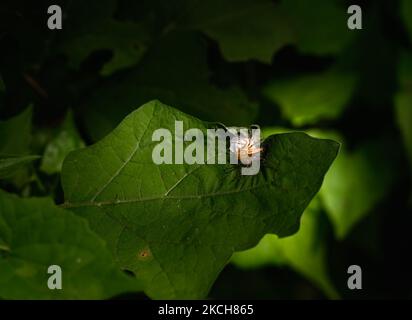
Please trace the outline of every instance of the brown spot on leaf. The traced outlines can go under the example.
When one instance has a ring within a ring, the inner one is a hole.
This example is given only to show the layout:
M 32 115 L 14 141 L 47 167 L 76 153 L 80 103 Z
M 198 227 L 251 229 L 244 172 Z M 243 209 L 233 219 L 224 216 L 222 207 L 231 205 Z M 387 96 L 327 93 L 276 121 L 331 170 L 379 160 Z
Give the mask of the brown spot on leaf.
M 137 256 L 139 260 L 144 261 L 149 260 L 152 256 L 151 252 L 149 248 L 145 248 L 139 251 Z

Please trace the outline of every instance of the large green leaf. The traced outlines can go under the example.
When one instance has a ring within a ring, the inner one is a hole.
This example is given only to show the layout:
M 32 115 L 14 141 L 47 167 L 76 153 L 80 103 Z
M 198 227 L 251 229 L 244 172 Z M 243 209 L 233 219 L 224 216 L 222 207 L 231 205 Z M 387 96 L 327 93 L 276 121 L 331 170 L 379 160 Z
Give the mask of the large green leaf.
M 328 297 L 337 299 L 338 295 L 328 276 L 327 267 L 326 250 L 324 233 L 319 222 L 320 218 L 320 206 L 319 199 L 317 196 L 305 211 L 302 217 L 300 229 L 295 235 L 281 239 L 274 235 L 266 235 L 256 247 L 242 252 L 237 253 L 232 257 L 232 261 L 238 266 L 247 269 L 271 264 L 277 266 L 288 265 L 320 287 Z
M 225 1 L 213 0 L 211 1 L 200 1 L 193 5 L 187 16 L 187 20 L 185 24 L 191 27 L 202 31 L 212 38 L 218 41 L 223 54 L 228 61 L 239 61 L 251 59 L 257 59 L 265 62 L 270 63 L 273 54 L 284 45 L 292 42 L 292 35 L 287 21 L 282 13 L 272 1 L 268 0 L 231 0 Z
M 356 80 L 355 76 L 350 73 L 343 73 L 336 70 L 330 70 L 320 74 L 310 74 L 284 80 L 276 80 L 269 84 L 264 89 L 264 94 L 271 100 L 279 104 L 284 116 L 297 126 L 313 123 L 322 119 L 335 119 L 340 115 L 351 97 L 355 88 Z
M 122 267 L 131 270 L 144 280 L 147 294 L 154 298 L 199 298 L 205 296 L 219 273 L 234 252 L 252 247 L 267 233 L 274 233 L 284 237 L 298 231 L 300 216 L 320 187 L 325 173 L 336 156 L 339 146 L 335 141 L 312 138 L 303 133 L 295 133 L 272 136 L 265 140 L 265 157 L 259 174 L 254 176 L 241 176 L 239 167 L 234 165 L 154 165 L 152 158 L 152 149 L 156 144 L 151 138 L 155 129 L 164 128 L 174 132 L 175 120 L 183 121 L 184 128 L 198 128 L 203 131 L 218 125 L 206 123 L 156 101 L 151 101 L 127 116 L 115 130 L 95 145 L 70 153 L 63 165 L 62 180 L 65 197 L 64 207 L 69 208 L 90 221 L 91 227 L 104 237 Z
M 325 234 L 320 212 L 322 208 L 320 195 L 317 195 L 305 211 L 302 217 L 300 229 L 296 234 L 280 240 L 276 235 L 269 234 L 262 238 L 258 245 L 251 249 L 233 254 L 232 260 L 238 267 L 246 269 L 256 268 L 268 265 L 281 266 L 287 265 L 310 280 L 322 290 L 328 297 L 333 299 L 339 297 L 337 292 L 328 275 L 327 264 Z M 314 129 L 306 131 L 307 133 L 318 138 L 332 138 L 335 140 L 341 140 L 340 136 L 333 132 L 327 132 Z M 291 129 L 276 127 L 267 127 L 262 130 L 263 137 L 267 137 L 273 134 L 277 134 L 291 132 Z
M 245 125 L 253 122 L 257 114 L 257 106 L 249 101 L 241 90 L 235 87 L 219 88 L 211 84 L 206 54 L 207 49 L 205 41 L 200 34 L 191 32 L 172 32 L 157 42 L 147 53 L 137 68 L 126 74 L 111 78 L 98 90 L 84 103 L 85 107 L 84 122 L 93 140 L 98 140 L 114 129 L 123 118 L 137 107 L 153 99 L 159 99 L 184 111 L 210 121 L 218 121 L 231 125 Z
M 138 281 L 123 274 L 118 269 L 104 243 L 97 235 L 90 230 L 85 220 L 55 206 L 50 199 L 42 198 L 21 199 L 0 190 L 0 297 L 7 299 L 98 299 L 107 298 L 120 293 L 140 290 L 140 285 Z M 62 290 L 50 290 L 47 285 L 48 279 L 51 275 L 47 273 L 50 265 L 57 265 L 61 267 L 62 273 Z

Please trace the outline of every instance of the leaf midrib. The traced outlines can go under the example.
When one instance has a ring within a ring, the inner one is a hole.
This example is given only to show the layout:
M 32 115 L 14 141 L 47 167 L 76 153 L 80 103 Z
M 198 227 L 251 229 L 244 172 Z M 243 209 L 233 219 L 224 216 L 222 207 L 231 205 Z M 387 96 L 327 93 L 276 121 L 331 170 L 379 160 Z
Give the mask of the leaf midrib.
M 177 196 L 167 196 L 163 195 L 141 198 L 136 198 L 120 200 L 109 200 L 96 202 L 96 201 L 67 202 L 60 205 L 60 207 L 65 208 L 70 208 L 87 207 L 94 206 L 98 207 L 116 205 L 144 202 L 148 201 L 165 200 L 185 200 L 200 199 L 209 197 L 222 196 L 247 192 L 265 187 L 274 183 L 271 181 L 261 185 L 249 188 L 243 189 L 230 190 L 221 192 L 216 192 L 204 194 L 197 195 Z
M 122 164 L 110 178 L 103 185 L 96 193 L 92 198 L 92 202 L 110 185 L 113 181 L 123 170 L 129 163 L 138 151 L 140 147 L 140 143 L 142 138 L 143 138 L 147 131 L 150 126 L 152 120 L 154 116 L 154 109 L 152 109 L 152 113 L 150 117 L 146 127 L 143 133 L 140 138 L 141 139 L 136 139 L 137 141 L 135 146 L 131 153 Z

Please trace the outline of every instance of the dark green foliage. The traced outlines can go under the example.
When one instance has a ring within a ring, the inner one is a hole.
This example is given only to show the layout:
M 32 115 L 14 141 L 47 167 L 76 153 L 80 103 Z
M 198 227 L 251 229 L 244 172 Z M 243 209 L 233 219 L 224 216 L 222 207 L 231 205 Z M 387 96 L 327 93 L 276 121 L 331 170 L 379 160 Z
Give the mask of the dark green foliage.
M 362 1 L 363 30 L 347 29 L 347 0 L 176 0 L 65 0 L 47 1 L 3 0 L 0 9 L 0 298 L 46 299 L 103 298 L 140 291 L 151 298 L 409 298 L 412 286 L 411 265 L 405 257 L 411 250 L 412 196 L 412 1 Z M 211 127 L 261 125 L 265 136 L 262 169 L 258 176 L 242 176 L 230 166 L 154 165 L 150 157 L 153 144 L 151 134 L 159 127 L 172 129 L 174 119 L 204 130 Z M 361 264 L 368 280 L 361 294 L 347 289 L 347 266 Z M 60 264 L 65 274 L 63 291 L 47 290 L 47 265 Z M 47 7 L 53 3 L 63 7 L 63 30 L 47 29 Z M 134 274 L 127 277 L 121 270 Z

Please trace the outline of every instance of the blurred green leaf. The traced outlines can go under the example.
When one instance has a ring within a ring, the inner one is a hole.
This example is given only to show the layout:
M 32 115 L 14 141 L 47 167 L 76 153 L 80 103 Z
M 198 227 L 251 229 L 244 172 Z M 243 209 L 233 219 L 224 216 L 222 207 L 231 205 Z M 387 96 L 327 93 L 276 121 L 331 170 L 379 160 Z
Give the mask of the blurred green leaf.
M 407 29 L 409 33 L 410 39 L 412 42 L 412 2 L 409 0 L 401 0 L 401 6 L 400 4 L 401 14 L 402 16 Z
M 335 54 L 340 53 L 348 44 L 352 38 L 353 32 L 347 28 L 347 20 L 349 16 L 346 12 L 348 7 L 341 6 L 340 2 L 335 0 L 314 0 L 310 1 L 304 0 L 285 0 L 280 2 L 280 9 L 286 18 L 293 33 L 294 42 L 300 51 L 305 54 L 314 54 L 318 55 Z
M 410 174 L 412 175 L 412 54 L 408 53 L 402 53 L 398 69 L 398 73 L 400 85 L 401 86 L 400 91 L 396 94 L 395 99 L 396 114 L 397 122 L 403 137 L 405 147 L 408 154 L 409 161 L 411 165 L 411 170 Z M 412 12 L 412 5 L 411 10 Z
M 253 268 L 271 264 L 277 266 L 288 265 L 318 286 L 328 297 L 334 299 L 339 297 L 337 292 L 330 280 L 327 270 L 327 262 L 324 233 L 319 229 L 320 209 L 319 198 L 315 198 L 311 203 L 302 216 L 300 230 L 294 235 L 280 239 L 274 235 L 266 235 L 255 248 L 234 254 L 231 261 L 241 268 Z
M 199 1 L 191 7 L 186 19 L 185 24 L 193 28 L 200 30 L 218 42 L 225 58 L 230 61 L 239 61 L 252 59 L 256 59 L 267 63 L 271 62 L 272 55 L 278 50 L 286 44 L 292 42 L 292 37 L 288 23 L 282 13 L 272 1 L 268 0 L 231 0 L 225 1 L 214 0 L 210 1 Z
M 188 11 L 180 21 L 183 26 L 200 30 L 218 42 L 225 58 L 230 61 L 240 61 L 252 59 L 256 59 L 269 64 L 274 53 L 285 45 L 294 44 L 305 54 L 315 54 L 320 55 L 340 53 L 348 44 L 353 36 L 347 27 L 347 19 L 346 8 L 340 5 L 338 1 L 324 0 L 307 1 L 303 0 L 288 0 L 275 4 L 269 0 L 234 0 L 224 1 L 215 0 L 211 1 L 199 1 L 189 7 Z
M 32 108 L 30 107 L 25 110 L 25 111 L 18 115 L 5 121 L 0 121 L 0 154 L 25 155 L 29 154 L 29 147 L 31 136 L 31 132 L 32 126 L 31 122 L 32 118 Z
M 399 151 L 391 141 L 385 139 L 369 141 L 361 145 L 355 150 L 348 150 L 342 136 L 336 132 L 313 128 L 303 131 L 314 137 L 324 139 L 331 139 L 340 142 L 342 146 L 335 161 L 326 175 L 319 193 L 323 208 L 328 215 L 333 225 L 335 234 L 338 239 L 343 239 L 357 223 L 369 213 L 384 197 L 389 191 L 398 175 L 396 169 L 399 162 Z M 291 129 L 275 127 L 262 129 L 264 136 L 292 131 Z
M 412 167 L 412 91 L 410 92 L 402 92 L 397 95 L 395 100 L 396 106 L 396 113 L 398 124 L 403 135 L 404 143 L 408 153 L 409 158 Z
M 85 145 L 78 132 L 74 122 L 73 115 L 71 111 L 69 111 L 66 116 L 61 128 L 55 138 L 47 144 L 42 160 L 40 169 L 48 174 L 52 174 L 60 172 L 64 159 L 70 151 L 84 147 Z
M 20 156 L 16 156 L 10 155 L 0 154 L 0 179 L 4 179 L 12 177 L 21 167 L 26 165 L 26 164 L 31 162 L 40 158 L 41 157 L 36 155 Z
M 411 91 L 412 83 L 412 53 L 403 51 L 400 55 L 398 69 L 398 78 L 400 86 L 400 89 L 404 91 Z
M 117 6 L 116 1 L 112 0 L 96 1 L 98 0 L 90 0 L 86 6 L 82 3 L 77 1 L 73 1 L 68 5 L 66 10 L 67 18 L 64 22 L 63 34 L 59 39 L 57 50 L 64 53 L 68 56 L 70 65 L 74 68 L 78 68 L 82 62 L 94 52 L 102 50 L 111 50 L 112 56 L 104 65 L 100 73 L 106 76 L 111 74 L 116 71 L 135 65 L 142 57 L 147 47 L 149 39 L 148 32 L 143 24 L 129 21 L 118 21 L 113 18 Z
M 291 121 L 293 125 L 298 126 L 314 123 L 322 119 L 335 119 L 340 115 L 352 96 L 355 88 L 356 78 L 353 74 L 340 72 L 334 69 L 320 74 L 315 74 L 305 75 L 283 80 L 275 80 L 264 87 L 263 92 L 266 97 L 272 101 L 278 103 L 284 116 Z
M 317 127 L 313 127 L 302 131 L 311 136 L 315 138 L 333 140 L 342 143 L 343 139 L 342 136 L 338 133 L 334 131 L 316 128 Z M 271 135 L 285 133 L 296 132 L 296 130 L 294 129 L 283 127 L 263 127 L 262 130 L 262 134 L 263 138 L 267 138 Z M 339 153 L 341 152 L 340 150 Z
M 371 141 L 360 146 L 352 152 L 342 148 L 336 160 L 332 165 L 330 170 L 326 176 L 319 194 L 320 194 L 324 207 L 330 218 L 334 227 L 337 238 L 342 239 L 347 235 L 349 231 L 383 199 L 390 189 L 397 176 L 396 168 L 399 162 L 399 155 L 390 142 L 386 141 Z
M 280 266 L 286 264 L 286 259 L 283 251 L 279 243 L 280 239 L 276 235 L 270 234 L 266 234 L 255 247 L 247 250 L 234 253 L 232 257 L 232 262 L 239 267 L 245 269 L 251 269 L 258 268 L 263 266 L 270 265 Z M 300 227 L 300 231 L 298 233 L 300 232 L 302 227 Z
M 148 37 L 145 30 L 141 25 L 131 22 L 120 22 L 113 20 L 109 20 L 96 29 L 74 37 L 64 42 L 61 49 L 69 58 L 69 61 L 72 67 L 78 68 L 80 64 L 93 52 L 100 50 L 111 50 L 113 55 L 109 61 L 105 63 L 100 74 L 107 76 L 118 70 L 126 68 L 135 65 L 141 58 L 147 47 Z
M 0 297 L 7 299 L 101 299 L 108 298 L 120 293 L 136 291 L 140 290 L 140 285 L 135 278 L 129 278 L 118 270 L 113 261 L 110 253 L 106 248 L 104 242 L 90 230 L 85 220 L 55 206 L 50 199 L 42 198 L 21 199 L 16 196 L 0 191 Z M 62 290 L 50 290 L 46 284 L 50 276 L 47 272 L 50 265 L 59 265 L 62 270 Z
M 65 197 L 64 206 L 87 218 L 92 226 L 107 242 L 112 249 L 121 266 L 137 273 L 145 281 L 147 294 L 154 298 L 203 298 L 234 251 L 254 246 L 266 232 L 286 236 L 296 232 L 301 214 L 320 187 L 324 175 L 338 152 L 338 144 L 330 140 L 314 139 L 303 133 L 294 133 L 272 136 L 265 140 L 265 165 L 256 176 L 243 176 L 231 165 L 190 165 L 186 164 L 160 165 L 153 164 L 152 151 L 156 143 L 152 141 L 152 133 L 160 127 L 174 132 L 175 120 L 183 121 L 184 129 L 197 128 L 205 133 L 207 128 L 218 128 L 217 124 L 201 121 L 156 101 L 152 101 L 139 108 L 124 119 L 118 127 L 101 141 L 90 147 L 74 151 L 65 160 L 62 172 L 62 181 Z
M 223 122 L 229 125 L 247 125 L 255 120 L 257 113 L 257 105 L 249 101 L 241 90 L 235 87 L 223 88 L 218 88 L 210 83 L 210 72 L 207 65 L 206 44 L 204 40 L 198 33 L 188 32 L 172 32 L 156 43 L 144 57 L 137 68 L 126 74 L 110 79 L 96 91 L 92 95 L 84 104 L 87 108 L 84 113 L 83 118 L 86 127 L 93 140 L 96 141 L 108 133 L 129 113 L 139 106 L 153 99 L 158 99 L 167 104 L 175 105 L 181 110 L 207 120 Z
M 31 163 L 37 156 L 30 155 L 30 146 L 32 126 L 32 108 L 28 107 L 27 109 L 18 115 L 5 121 L 0 121 L 0 157 L 1 167 L 0 172 L 1 179 L 7 179 L 14 185 L 21 187 L 27 183 L 30 179 L 30 172 L 24 167 Z

